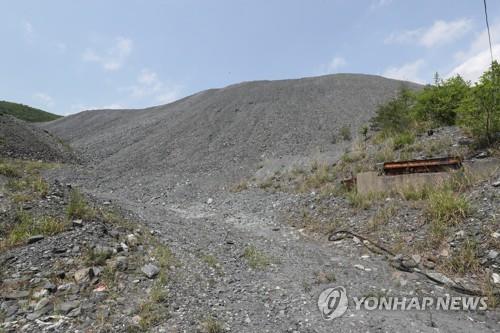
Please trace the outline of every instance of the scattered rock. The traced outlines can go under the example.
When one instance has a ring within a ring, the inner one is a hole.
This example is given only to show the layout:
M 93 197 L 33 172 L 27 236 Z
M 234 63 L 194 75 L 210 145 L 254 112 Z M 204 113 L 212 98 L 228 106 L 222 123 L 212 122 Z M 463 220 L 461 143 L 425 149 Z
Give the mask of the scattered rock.
M 150 279 L 154 278 L 160 271 L 160 269 L 156 266 L 152 264 L 145 264 L 141 269 L 142 272 Z
M 496 273 L 492 273 L 491 275 L 491 279 L 494 284 L 500 284 L 500 274 Z
M 44 236 L 42 235 L 35 235 L 28 238 L 27 243 L 30 244 L 31 244 L 35 243 L 44 239 Z
M 489 154 L 487 151 L 483 151 L 481 152 L 480 152 L 474 156 L 475 158 L 480 159 L 486 158 L 490 155 Z
M 72 225 L 75 227 L 83 227 L 83 220 L 81 219 L 76 219 L 72 221 Z
M 427 274 L 431 279 L 443 284 L 450 286 L 456 285 L 454 281 L 445 275 L 441 273 L 437 272 L 427 272 Z
M 116 248 L 117 252 L 128 252 L 129 248 L 125 243 L 121 242 Z
M 90 269 L 88 268 L 78 269 L 74 274 L 74 278 L 77 283 L 80 283 L 88 281 L 90 279 L 90 275 L 89 273 Z
M 44 297 L 48 295 L 49 291 L 46 289 L 42 289 L 34 292 L 33 291 L 32 298 L 37 299 L 43 298 Z
M 118 256 L 115 261 L 116 263 L 116 269 L 119 271 L 126 271 L 128 267 L 128 258 L 124 256 Z
M 94 254 L 98 256 L 106 259 L 110 258 L 113 254 L 114 253 L 113 248 L 109 247 L 110 246 L 97 245 L 93 250 Z
M 102 268 L 103 267 L 95 266 L 91 268 L 89 272 L 90 273 L 90 277 L 99 277 L 101 274 L 103 270 Z
M 56 291 L 57 287 L 55 284 L 49 281 L 47 282 L 43 285 L 43 288 L 49 291 L 49 292 L 53 292 Z
M 410 269 L 414 268 L 418 266 L 418 263 L 412 258 L 404 258 L 401 263 L 405 268 Z
M 138 245 L 138 241 L 137 237 L 133 234 L 128 234 L 126 240 L 126 244 L 130 247 L 136 247 Z
M 492 184 L 493 187 L 500 187 L 500 179 L 499 179 L 494 182 Z
M 63 314 L 67 314 L 74 309 L 78 308 L 80 306 L 80 302 L 79 300 L 75 300 L 73 301 L 67 301 L 56 305 L 55 310 Z
M 498 254 L 499 254 L 498 251 L 492 249 L 488 252 L 487 257 L 488 259 L 493 260 L 496 258 L 497 258 Z
M 30 294 L 30 292 L 26 290 L 22 290 L 20 291 L 12 291 L 5 294 L 2 294 L 2 298 L 6 299 L 7 300 L 12 300 L 25 298 L 29 296 Z
M 46 297 L 41 299 L 40 299 L 37 303 L 34 308 L 35 311 L 38 311 L 45 307 L 49 304 L 50 300 L 50 299 Z
M 412 255 L 411 257 L 417 265 L 420 264 L 421 260 L 421 256 L 417 254 Z

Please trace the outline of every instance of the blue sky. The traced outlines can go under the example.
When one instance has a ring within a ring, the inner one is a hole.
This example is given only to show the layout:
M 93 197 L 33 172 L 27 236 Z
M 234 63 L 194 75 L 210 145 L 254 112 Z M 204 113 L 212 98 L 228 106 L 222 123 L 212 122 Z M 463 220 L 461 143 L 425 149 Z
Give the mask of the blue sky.
M 69 114 L 92 108 L 136 108 L 164 104 L 204 89 L 221 87 L 243 81 L 295 78 L 341 72 L 374 74 L 420 82 L 431 82 L 435 71 L 445 77 L 458 72 L 473 82 L 487 66 L 489 59 L 482 0 L 357 0 L 255 0 L 251 1 L 235 0 L 106 0 L 73 0 L 16 1 L 0 0 L 0 38 L 4 42 L 0 54 L 0 98 L 32 105 L 59 114 Z M 488 0 L 495 56 L 500 58 L 500 1 Z

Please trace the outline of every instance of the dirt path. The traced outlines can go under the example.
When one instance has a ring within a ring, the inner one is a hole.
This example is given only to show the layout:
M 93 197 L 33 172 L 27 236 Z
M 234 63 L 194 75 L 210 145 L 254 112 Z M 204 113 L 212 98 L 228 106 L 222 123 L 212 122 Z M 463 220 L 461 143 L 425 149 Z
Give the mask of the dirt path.
M 108 199 L 130 211 L 159 235 L 171 248 L 183 265 L 173 270 L 170 297 L 171 318 L 161 327 L 170 327 L 171 332 L 191 332 L 200 329 L 200 323 L 209 317 L 214 318 L 228 330 L 235 332 L 374 332 L 495 332 L 499 327 L 493 313 L 483 313 L 410 311 L 355 311 L 353 303 L 342 317 L 329 321 L 323 320 L 317 306 L 317 299 L 322 290 L 330 286 L 344 286 L 349 296 L 365 296 L 387 294 L 397 296 L 431 296 L 444 295 L 451 292 L 414 274 L 397 271 L 389 265 L 383 256 L 371 253 L 365 247 L 350 240 L 335 243 L 315 240 L 290 226 L 278 222 L 278 206 L 293 204 L 293 197 L 285 194 L 272 194 L 251 190 L 240 193 L 218 193 L 210 204 L 199 201 L 178 203 L 172 200 L 164 203 L 161 198 L 144 196 L 141 201 L 127 199 L 129 189 L 105 195 L 92 191 L 94 195 Z M 244 254 L 250 246 L 271 263 L 260 269 L 251 269 Z

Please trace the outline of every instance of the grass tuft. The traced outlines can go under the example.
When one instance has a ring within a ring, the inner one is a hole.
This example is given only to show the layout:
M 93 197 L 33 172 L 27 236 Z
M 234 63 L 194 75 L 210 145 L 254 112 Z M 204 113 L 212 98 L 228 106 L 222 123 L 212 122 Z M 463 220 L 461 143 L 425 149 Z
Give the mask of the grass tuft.
M 241 192 L 248 189 L 248 182 L 245 180 L 241 180 L 241 181 L 234 185 L 230 188 L 230 192 Z
M 66 209 L 67 217 L 70 219 L 74 218 L 81 219 L 90 219 L 94 217 L 95 213 L 92 208 L 89 207 L 85 199 L 81 193 L 78 190 L 74 189 L 70 192 L 70 197 L 68 205 Z
M 1 161 L 0 164 L 0 175 L 2 175 L 11 178 L 18 178 L 22 175 L 18 168 L 17 168 L 13 165 L 7 162 L 3 161 Z
M 67 223 L 57 218 L 49 216 L 35 217 L 28 213 L 20 209 L 16 214 L 14 220 L 14 224 L 11 229 L 7 230 L 5 239 L 0 241 L 0 250 L 4 250 L 23 243 L 30 237 L 38 234 L 49 236 L 57 234 L 64 231 L 67 227 Z
M 445 236 L 449 226 L 455 225 L 459 223 L 470 214 L 471 209 L 468 201 L 464 197 L 459 194 L 457 194 L 448 189 L 441 189 L 431 193 L 428 200 L 426 212 L 430 220 L 431 226 L 431 232 L 433 237 L 436 241 L 440 241 Z
M 255 246 L 251 245 L 246 247 L 244 251 L 243 256 L 247 261 L 250 267 L 254 269 L 263 269 L 268 266 L 271 262 L 269 258 L 262 252 L 258 250 Z
M 201 324 L 204 333 L 221 333 L 224 331 L 222 325 L 216 320 L 212 317 L 206 317 Z
M 478 255 L 478 247 L 476 242 L 471 239 L 467 239 L 462 245 L 458 253 L 454 254 L 445 265 L 446 269 L 452 273 L 462 275 L 469 272 L 477 272 L 481 266 L 480 261 Z

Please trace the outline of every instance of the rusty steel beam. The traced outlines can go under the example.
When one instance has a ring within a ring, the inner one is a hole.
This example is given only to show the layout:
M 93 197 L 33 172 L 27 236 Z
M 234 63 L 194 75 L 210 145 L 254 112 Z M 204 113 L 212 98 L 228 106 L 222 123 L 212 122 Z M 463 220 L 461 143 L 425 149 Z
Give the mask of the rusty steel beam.
M 390 162 L 385 162 L 383 165 L 383 170 L 386 175 L 394 175 L 412 173 L 419 173 L 434 172 L 447 171 L 451 169 L 459 169 L 462 165 L 462 160 L 458 157 L 445 157 L 443 158 L 437 158 L 417 160 L 398 161 Z

